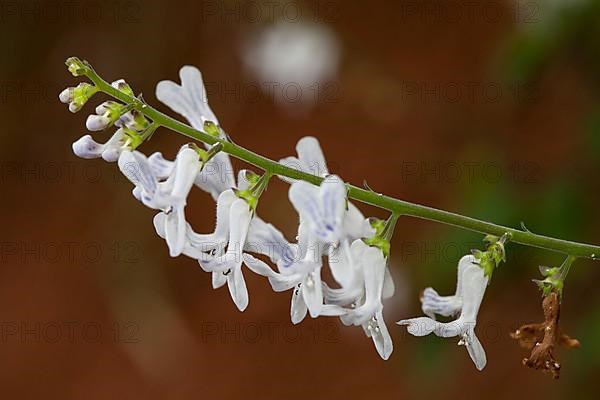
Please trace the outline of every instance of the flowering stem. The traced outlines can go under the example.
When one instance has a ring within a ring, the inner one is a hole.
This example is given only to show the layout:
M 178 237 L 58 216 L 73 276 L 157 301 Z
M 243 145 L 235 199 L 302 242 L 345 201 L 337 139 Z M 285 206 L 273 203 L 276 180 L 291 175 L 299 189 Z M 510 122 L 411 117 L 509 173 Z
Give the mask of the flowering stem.
M 501 236 L 508 234 L 512 242 L 565 254 L 578 258 L 590 258 L 596 260 L 600 255 L 600 247 L 592 245 L 563 240 L 536 234 L 530 232 L 506 227 L 445 211 L 397 199 L 352 185 L 347 185 L 349 198 L 377 207 L 388 210 L 396 215 L 405 215 L 433 221 L 489 235 Z M 222 145 L 222 151 L 264 170 L 269 174 L 278 175 L 306 181 L 319 186 L 323 179 L 318 176 L 291 168 L 251 151 L 232 142 L 212 136 L 189 126 L 165 114 L 146 104 L 142 99 L 133 97 L 113 87 L 99 76 L 88 63 L 83 62 L 80 66 L 79 75 L 85 75 L 103 92 L 127 104 L 133 104 L 136 109 L 157 124 L 196 140 L 212 145 L 219 143 Z

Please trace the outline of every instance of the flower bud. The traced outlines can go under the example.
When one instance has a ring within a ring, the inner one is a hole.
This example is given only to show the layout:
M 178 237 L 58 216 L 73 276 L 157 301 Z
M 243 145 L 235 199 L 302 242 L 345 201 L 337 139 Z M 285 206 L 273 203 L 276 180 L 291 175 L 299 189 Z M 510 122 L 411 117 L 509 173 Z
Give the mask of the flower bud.
M 69 71 L 72 75 L 76 77 L 80 76 L 85 75 L 87 66 L 79 58 L 75 57 L 71 57 L 66 60 L 65 64 L 67 65 Z
M 100 157 L 104 148 L 103 144 L 96 143 L 90 135 L 85 135 L 72 144 L 73 151 L 78 157 L 86 159 L 92 159 Z
M 111 83 L 111 86 L 116 89 L 132 97 L 134 97 L 134 93 L 131 87 L 126 82 L 124 79 L 120 79 Z
M 133 130 L 140 132 L 148 128 L 149 123 L 143 114 L 136 110 L 133 110 L 122 115 L 114 124 L 118 127 L 126 127 Z
M 99 90 L 96 86 L 86 83 L 81 83 L 76 87 L 70 87 L 62 91 L 59 95 L 59 100 L 63 103 L 69 103 L 69 110 L 74 113 L 80 110 L 95 93 Z
M 73 94 L 74 88 L 72 87 L 71 87 L 64 89 L 59 95 L 59 100 L 63 103 L 68 103 L 72 102 L 73 98 Z
M 96 115 L 89 115 L 86 122 L 87 129 L 91 131 L 99 131 L 104 130 L 113 125 L 123 114 L 126 110 L 127 107 L 114 101 L 107 101 L 96 107 Z
M 211 121 L 206 120 L 208 121 L 205 121 L 203 126 L 206 133 L 214 137 L 220 137 L 221 135 L 221 129 L 216 124 Z
M 95 132 L 96 131 L 101 131 L 109 127 L 111 123 L 111 119 L 103 115 L 89 115 L 86 121 L 86 128 L 91 131 Z

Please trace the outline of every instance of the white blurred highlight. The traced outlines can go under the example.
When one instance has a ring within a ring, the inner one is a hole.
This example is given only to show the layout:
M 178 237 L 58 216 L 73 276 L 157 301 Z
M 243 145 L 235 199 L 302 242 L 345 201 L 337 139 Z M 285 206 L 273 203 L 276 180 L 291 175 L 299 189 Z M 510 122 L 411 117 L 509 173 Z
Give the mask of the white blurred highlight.
M 324 90 L 325 85 L 333 85 L 338 69 L 340 54 L 340 47 L 336 36 L 333 31 L 323 24 L 300 22 L 296 23 L 281 21 L 267 26 L 248 40 L 243 48 L 242 57 L 245 68 L 251 77 L 259 82 L 262 90 L 272 95 L 275 102 L 287 112 L 293 114 L 303 113 L 325 96 L 331 97 L 331 90 Z

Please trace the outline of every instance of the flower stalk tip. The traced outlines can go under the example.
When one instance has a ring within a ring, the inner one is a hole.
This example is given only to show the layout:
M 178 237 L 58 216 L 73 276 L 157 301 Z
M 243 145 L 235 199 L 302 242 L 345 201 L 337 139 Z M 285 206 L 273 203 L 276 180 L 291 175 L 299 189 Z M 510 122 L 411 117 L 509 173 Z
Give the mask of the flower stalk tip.
M 75 77 L 87 75 L 88 72 L 91 67 L 86 61 L 82 61 L 77 57 L 69 57 L 65 62 L 68 68 L 68 71 Z

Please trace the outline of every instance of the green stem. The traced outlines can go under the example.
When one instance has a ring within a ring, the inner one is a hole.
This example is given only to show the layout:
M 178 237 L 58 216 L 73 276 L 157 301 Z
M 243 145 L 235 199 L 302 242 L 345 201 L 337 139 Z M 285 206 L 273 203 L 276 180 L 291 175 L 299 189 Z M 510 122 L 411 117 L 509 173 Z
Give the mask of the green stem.
M 505 234 L 509 234 L 512 242 L 578 257 L 596 259 L 600 256 L 600 247 L 593 245 L 558 239 L 502 226 L 453 213 L 397 199 L 352 185 L 348 185 L 348 197 L 355 200 L 390 211 L 395 214 L 415 217 L 450 225 L 468 230 L 500 237 Z M 306 181 L 319 186 L 323 178 L 285 166 L 226 140 L 214 137 L 191 127 L 165 114 L 146 104 L 141 100 L 130 96 L 114 88 L 100 77 L 89 65 L 85 64 L 84 74 L 103 92 L 127 104 L 133 103 L 136 109 L 157 124 L 196 140 L 212 145 L 216 143 L 222 143 L 222 151 L 262 169 L 268 173 Z

